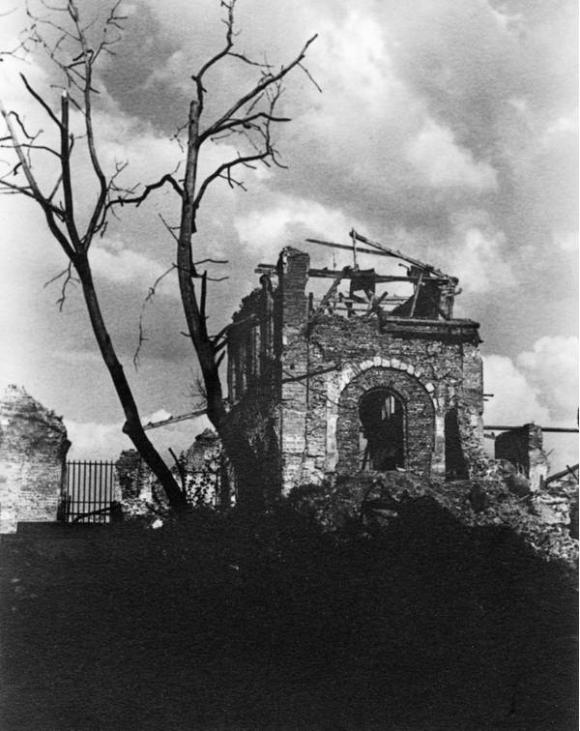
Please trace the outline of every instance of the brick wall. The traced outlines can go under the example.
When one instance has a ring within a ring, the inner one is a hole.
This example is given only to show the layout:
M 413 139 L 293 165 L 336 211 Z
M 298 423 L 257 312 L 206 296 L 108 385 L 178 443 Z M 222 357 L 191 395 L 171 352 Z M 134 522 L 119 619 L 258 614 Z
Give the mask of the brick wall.
M 356 470 L 361 464 L 359 404 L 361 396 L 373 388 L 383 387 L 396 393 L 404 408 L 405 468 L 434 477 L 447 475 L 446 455 L 454 454 L 454 466 L 465 464 L 465 476 L 483 461 L 483 376 L 477 323 L 469 320 L 421 320 L 390 316 L 380 322 L 376 316 L 344 318 L 337 314 L 319 314 L 313 327 L 307 328 L 308 300 L 305 291 L 308 279 L 309 256 L 288 246 L 281 254 L 278 265 L 278 287 L 272 287 L 268 320 L 271 349 L 270 370 L 235 393 L 231 418 L 259 444 L 262 437 L 261 452 L 272 478 L 286 495 L 297 484 L 320 482 L 326 475 Z M 266 310 L 255 292 L 243 304 L 233 321 L 239 321 L 252 312 L 260 319 Z M 232 332 L 231 355 L 240 362 L 239 344 L 244 339 Z M 269 428 L 274 439 L 262 440 Z
M 337 472 L 352 473 L 358 471 L 361 466 L 359 405 L 361 397 L 372 389 L 382 387 L 396 394 L 404 404 L 404 436 L 405 468 L 421 474 L 430 474 L 434 446 L 435 428 L 434 420 L 435 412 L 430 394 L 415 377 L 407 372 L 379 366 L 374 366 L 357 374 L 342 391 L 339 401 L 336 439 L 338 456 Z
M 16 386 L 8 386 L 0 402 L 0 532 L 13 532 L 19 521 L 56 521 L 66 456 L 70 445 L 62 420 L 27 394 L 25 390 Z

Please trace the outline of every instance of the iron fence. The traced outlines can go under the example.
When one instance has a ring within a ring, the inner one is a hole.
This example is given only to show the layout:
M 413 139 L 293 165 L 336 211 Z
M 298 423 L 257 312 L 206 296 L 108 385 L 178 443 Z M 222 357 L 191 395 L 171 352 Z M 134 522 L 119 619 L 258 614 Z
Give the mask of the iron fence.
M 114 521 L 120 506 L 116 500 L 115 489 L 115 463 L 108 461 L 71 461 L 66 463 L 66 470 L 63 493 L 59 510 L 59 519 L 68 523 L 108 523 Z

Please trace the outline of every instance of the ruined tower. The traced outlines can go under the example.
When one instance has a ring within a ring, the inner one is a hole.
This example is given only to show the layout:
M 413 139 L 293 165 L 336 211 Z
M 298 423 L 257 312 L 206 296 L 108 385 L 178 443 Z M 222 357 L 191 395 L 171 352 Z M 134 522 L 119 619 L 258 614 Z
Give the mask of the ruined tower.
M 310 268 L 310 255 L 289 246 L 281 252 L 277 265 L 259 265 L 260 287 L 246 297 L 230 328 L 228 345 L 230 416 L 237 428 L 247 433 L 262 459 L 265 482 L 272 494 L 286 494 L 299 484 L 317 483 L 326 476 L 369 471 L 406 470 L 431 478 L 450 479 L 467 477 L 482 454 L 483 422 L 483 379 L 477 322 L 453 317 L 453 303 L 458 281 L 432 267 L 381 246 L 387 256 L 404 261 L 405 273 L 383 274 L 353 266 L 336 271 Z M 409 291 L 396 297 L 386 291 L 386 287 Z M 314 290 L 321 282 L 324 288 L 318 295 Z

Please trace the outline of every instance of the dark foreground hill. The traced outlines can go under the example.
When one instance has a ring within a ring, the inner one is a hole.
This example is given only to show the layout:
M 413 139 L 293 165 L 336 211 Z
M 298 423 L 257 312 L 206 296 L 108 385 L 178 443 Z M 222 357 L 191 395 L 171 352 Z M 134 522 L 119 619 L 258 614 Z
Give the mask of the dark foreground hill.
M 285 507 L 257 521 L 195 512 L 185 523 L 154 530 L 128 525 L 105 527 L 56 526 L 37 534 L 30 532 L 2 538 L 2 729 L 320 729 L 506 729 L 566 731 L 577 728 L 577 620 L 575 587 L 568 564 L 546 560 L 512 529 L 502 525 L 467 525 L 430 497 L 407 497 L 395 511 L 382 511 L 383 523 L 345 524 L 339 532 L 324 531 L 303 511 Z

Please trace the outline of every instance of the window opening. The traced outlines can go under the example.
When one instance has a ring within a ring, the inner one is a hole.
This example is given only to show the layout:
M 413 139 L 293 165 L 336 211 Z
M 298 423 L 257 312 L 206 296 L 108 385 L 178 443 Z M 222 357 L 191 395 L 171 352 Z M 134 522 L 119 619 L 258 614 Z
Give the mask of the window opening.
M 404 406 L 402 400 L 388 389 L 374 389 L 362 396 L 359 405 L 359 413 L 361 424 L 360 441 L 361 463 L 361 470 L 367 470 L 386 471 L 405 466 L 405 419 Z
M 463 451 L 459 426 L 457 409 L 453 408 L 446 413 L 445 418 L 445 445 L 446 477 L 448 480 L 468 478 L 468 470 Z

